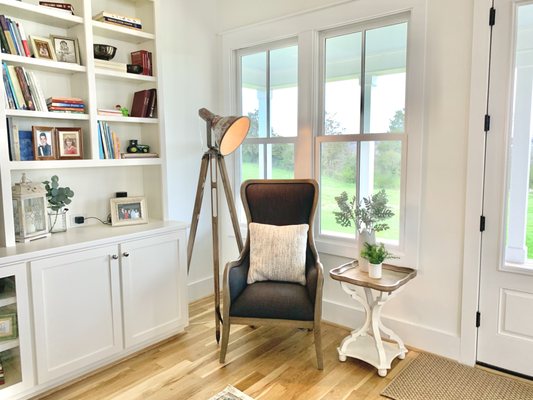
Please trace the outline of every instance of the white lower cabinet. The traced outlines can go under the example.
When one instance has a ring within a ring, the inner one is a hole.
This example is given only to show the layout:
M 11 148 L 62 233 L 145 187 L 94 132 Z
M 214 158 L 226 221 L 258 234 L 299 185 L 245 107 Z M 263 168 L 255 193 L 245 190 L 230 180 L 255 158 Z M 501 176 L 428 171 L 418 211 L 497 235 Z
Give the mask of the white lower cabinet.
M 120 295 L 120 278 L 118 250 L 116 245 L 65 254 L 30 262 L 31 280 L 32 284 L 37 370 L 38 383 L 43 383 L 103 359 L 121 351 L 123 347 Z

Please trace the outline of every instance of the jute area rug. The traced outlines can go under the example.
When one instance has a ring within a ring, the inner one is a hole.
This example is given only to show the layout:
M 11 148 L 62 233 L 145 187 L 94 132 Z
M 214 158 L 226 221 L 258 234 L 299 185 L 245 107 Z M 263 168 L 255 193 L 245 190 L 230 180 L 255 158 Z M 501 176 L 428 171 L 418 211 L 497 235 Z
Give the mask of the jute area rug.
M 237 389 L 231 385 L 228 385 L 226 388 L 214 396 L 209 399 L 210 400 L 254 400 L 253 398 L 249 396 Z
M 533 383 L 524 382 L 482 370 L 478 368 L 469 367 L 447 359 L 433 355 L 422 353 L 402 370 L 384 390 L 381 395 L 397 400 L 512 400 L 533 400 Z

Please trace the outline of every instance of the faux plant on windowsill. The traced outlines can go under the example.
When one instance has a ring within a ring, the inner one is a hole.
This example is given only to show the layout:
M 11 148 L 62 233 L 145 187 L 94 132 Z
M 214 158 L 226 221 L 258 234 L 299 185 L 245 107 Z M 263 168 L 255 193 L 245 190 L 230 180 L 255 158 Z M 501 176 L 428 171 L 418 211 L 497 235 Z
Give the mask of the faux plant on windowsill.
M 57 175 L 51 177 L 50 181 L 43 181 L 47 194 L 46 196 L 48 203 L 50 223 L 50 232 L 57 232 L 66 231 L 66 213 L 68 210 L 67 205 L 71 203 L 71 199 L 74 195 L 74 192 L 68 187 L 59 187 L 59 179 Z

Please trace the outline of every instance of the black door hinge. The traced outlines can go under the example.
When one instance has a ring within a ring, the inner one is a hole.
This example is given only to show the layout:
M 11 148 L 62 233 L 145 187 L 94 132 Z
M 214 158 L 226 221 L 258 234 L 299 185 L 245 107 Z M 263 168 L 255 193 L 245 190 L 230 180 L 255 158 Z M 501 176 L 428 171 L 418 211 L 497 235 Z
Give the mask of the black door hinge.
M 481 314 L 478 310 L 476 313 L 476 327 L 478 328 L 480 327 L 481 315 Z
M 492 7 L 490 8 L 489 17 L 489 26 L 494 26 L 495 24 L 496 11 L 494 7 Z
M 484 232 L 485 228 L 485 224 L 486 220 L 485 216 L 481 215 L 483 216 L 480 216 L 480 232 Z
M 484 117 L 484 131 L 487 132 L 490 130 L 490 125 L 491 119 L 490 115 L 486 114 Z

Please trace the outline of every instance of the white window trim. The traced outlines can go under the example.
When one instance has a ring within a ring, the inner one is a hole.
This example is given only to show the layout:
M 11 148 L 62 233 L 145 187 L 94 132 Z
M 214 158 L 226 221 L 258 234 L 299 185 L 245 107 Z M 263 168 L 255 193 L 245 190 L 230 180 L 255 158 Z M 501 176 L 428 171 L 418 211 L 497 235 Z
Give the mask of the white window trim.
M 299 59 L 313 60 L 313 62 L 299 63 L 298 76 L 299 81 L 298 126 L 298 138 L 295 150 L 295 178 L 313 177 L 316 165 L 314 135 L 320 125 L 317 117 L 313 118 L 319 99 L 318 84 L 319 64 L 318 50 L 319 32 L 338 27 L 409 13 L 406 95 L 406 126 L 409 130 L 410 136 L 405 146 L 407 166 L 402 171 L 402 182 L 405 182 L 404 219 L 409 222 L 404 224 L 404 248 L 400 250 L 400 259 L 394 260 L 395 264 L 418 268 L 418 256 L 421 204 L 422 169 L 423 161 L 422 153 L 425 128 L 424 115 L 425 95 L 424 91 L 426 46 L 426 0 L 397 0 L 393 2 L 375 2 L 371 0 L 359 0 L 313 11 L 252 25 L 222 33 L 222 55 L 223 59 L 221 80 L 223 97 L 224 113 L 230 115 L 237 112 L 237 59 L 236 54 L 237 50 L 297 37 L 299 49 Z M 325 253 L 353 258 L 355 254 L 354 241 L 319 236 L 316 239 L 318 250 Z M 238 170 L 237 166 L 240 161 L 235 156 L 234 172 Z M 235 197 L 239 199 L 239 188 L 235 188 Z M 315 85 L 301 85 L 306 82 L 315 82 Z M 238 183 L 239 178 L 238 173 L 233 176 Z

